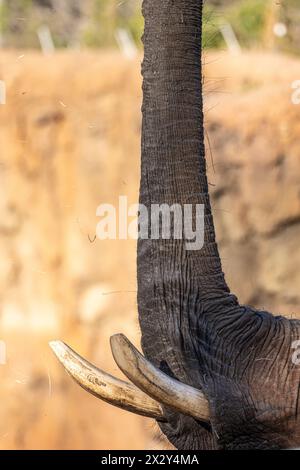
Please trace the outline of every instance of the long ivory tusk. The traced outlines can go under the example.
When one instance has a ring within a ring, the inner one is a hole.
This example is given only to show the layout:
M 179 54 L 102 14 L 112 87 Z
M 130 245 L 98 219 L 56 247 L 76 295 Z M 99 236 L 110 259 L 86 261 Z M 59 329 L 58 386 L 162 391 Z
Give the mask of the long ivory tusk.
M 162 372 L 143 357 L 128 339 L 122 334 L 118 334 L 111 337 L 111 347 L 114 358 L 117 364 L 127 377 L 138 387 L 153 398 L 163 404 L 171 407 L 179 412 L 193 417 L 199 420 L 207 422 L 210 420 L 209 403 L 201 391 L 188 385 L 184 384 Z
M 118 407 L 134 413 L 155 419 L 159 421 L 165 421 L 162 409 L 159 403 L 149 397 L 136 387 L 134 385 L 118 379 L 97 368 L 80 356 L 67 345 L 60 341 L 52 341 L 49 344 L 55 354 L 66 370 L 77 383 L 84 389 L 98 398 Z

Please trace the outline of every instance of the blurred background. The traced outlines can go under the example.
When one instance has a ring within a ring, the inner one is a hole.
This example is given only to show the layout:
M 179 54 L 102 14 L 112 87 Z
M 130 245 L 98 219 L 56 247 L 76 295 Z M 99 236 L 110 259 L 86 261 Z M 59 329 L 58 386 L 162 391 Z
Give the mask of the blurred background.
M 0 0 L 0 404 L 0 449 L 125 449 L 166 448 L 152 422 L 111 407 L 84 392 L 64 373 L 47 346 L 50 339 L 62 339 L 97 365 L 121 377 L 112 359 L 109 347 L 109 335 L 121 331 L 139 345 L 136 300 L 135 241 L 102 241 L 95 239 L 97 206 L 102 203 L 118 204 L 119 195 L 127 195 L 130 204 L 138 201 L 141 120 L 141 87 L 140 66 L 142 51 L 140 38 L 143 26 L 140 0 Z M 209 1 L 205 2 L 203 44 L 204 52 L 205 120 L 208 174 L 218 239 L 224 268 L 230 286 L 243 302 L 294 317 L 300 312 L 300 145 L 300 6 L 297 0 L 263 0 Z

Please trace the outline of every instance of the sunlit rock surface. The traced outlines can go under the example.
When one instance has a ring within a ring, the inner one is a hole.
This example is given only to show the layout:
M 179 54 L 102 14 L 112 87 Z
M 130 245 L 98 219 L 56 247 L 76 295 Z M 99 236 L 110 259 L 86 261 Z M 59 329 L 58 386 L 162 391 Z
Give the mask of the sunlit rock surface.
M 6 345 L 6 365 L 0 365 L 0 449 L 50 448 L 131 449 L 163 447 L 153 436 L 155 428 L 153 423 L 102 403 L 79 388 L 62 370 L 47 345 L 49 339 L 63 339 L 93 362 L 112 373 L 121 376 L 113 362 L 109 348 L 109 335 L 122 331 L 138 345 L 139 339 L 136 305 L 135 240 L 95 240 L 97 222 L 96 209 L 102 203 L 118 204 L 119 195 L 127 195 L 129 204 L 137 202 L 139 177 L 141 81 L 139 73 L 140 59 L 130 62 L 116 53 L 61 53 L 47 57 L 25 51 L 0 54 L 0 79 L 5 81 L 7 89 L 6 105 L 0 105 L 0 338 Z M 252 53 L 236 57 L 219 53 L 205 56 L 206 67 L 205 106 L 206 115 L 208 176 L 223 265 L 230 285 L 243 301 L 289 315 L 300 313 L 300 252 L 299 247 L 300 225 L 300 107 L 292 104 L 292 82 L 298 78 L 299 63 L 296 59 Z

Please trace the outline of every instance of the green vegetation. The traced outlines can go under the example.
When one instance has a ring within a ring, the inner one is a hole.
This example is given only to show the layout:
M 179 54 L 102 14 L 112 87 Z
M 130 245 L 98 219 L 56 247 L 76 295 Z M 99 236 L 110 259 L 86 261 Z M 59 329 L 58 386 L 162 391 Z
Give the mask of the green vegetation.
M 219 28 L 226 23 L 229 23 L 232 27 L 242 48 L 261 47 L 268 49 L 274 49 L 289 52 L 300 53 L 300 5 L 299 0 L 285 0 L 282 4 L 277 3 L 273 0 L 234 0 L 230 2 L 223 0 L 208 0 L 205 5 L 204 10 L 203 48 L 221 48 L 225 47 L 224 41 Z M 288 34 L 282 38 L 276 38 L 273 31 L 273 27 L 276 22 L 282 22 L 287 26 Z
M 119 0 L 94 0 L 92 6 L 90 20 L 83 32 L 81 38 L 81 42 L 88 47 L 97 47 L 110 46 L 115 44 L 115 32 L 117 28 L 125 28 L 131 35 L 137 44 L 140 42 L 143 26 L 143 21 L 141 13 L 140 2 L 135 1 L 127 2 L 122 2 Z
M 203 48 L 208 49 L 214 49 L 219 48 L 224 46 L 224 43 L 222 35 L 220 31 L 221 16 L 217 9 L 209 4 L 205 4 L 203 14 L 203 31 L 202 44 Z
M 13 42 L 14 37 L 19 37 L 22 41 L 22 47 L 30 47 L 31 45 L 30 37 L 33 33 L 32 28 L 35 28 L 35 22 L 33 18 L 29 23 L 25 19 L 33 13 L 33 0 L 13 0 L 13 2 L 9 2 L 2 0 L 0 4 L 0 31 L 1 37 Z
M 225 17 L 231 24 L 238 38 L 242 45 L 248 47 L 260 43 L 263 39 L 263 37 L 266 26 L 267 15 L 269 11 L 270 4 L 270 0 L 244 0 L 228 8 L 226 12 Z
M 137 45 L 139 45 L 143 27 L 143 21 L 141 13 L 141 0 L 10 0 L 0 0 L 0 32 L 3 45 L 9 47 L 39 47 L 37 36 L 38 27 L 45 24 L 50 28 L 56 47 L 62 47 L 78 45 L 84 47 L 116 47 L 115 33 L 117 28 L 124 28 L 130 33 Z M 299 0 L 285 0 L 280 6 L 273 0 L 206 0 L 204 8 L 203 43 L 203 48 L 224 48 L 225 46 L 220 27 L 226 23 L 230 23 L 242 47 L 246 48 L 260 46 L 267 48 L 274 48 L 290 52 L 300 52 L 300 5 Z M 274 22 L 283 21 L 288 29 L 288 34 L 283 38 L 275 38 L 273 31 Z

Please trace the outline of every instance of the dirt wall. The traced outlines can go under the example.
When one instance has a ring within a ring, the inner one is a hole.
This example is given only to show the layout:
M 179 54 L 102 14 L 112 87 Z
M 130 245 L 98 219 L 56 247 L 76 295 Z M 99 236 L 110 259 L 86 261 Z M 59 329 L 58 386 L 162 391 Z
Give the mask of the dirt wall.
M 137 202 L 138 194 L 141 119 L 140 112 L 141 96 L 140 59 L 130 62 L 116 53 L 61 53 L 47 57 L 27 52 L 5 52 L 0 55 L 0 79 L 5 81 L 7 89 L 6 104 L 0 106 L 0 335 L 7 345 L 7 364 L 0 367 L 0 448 L 85 448 L 136 449 L 163 445 L 153 438 L 154 425 L 146 420 L 113 408 L 86 394 L 63 373 L 48 347 L 48 339 L 63 339 L 95 363 L 112 373 L 121 376 L 111 357 L 108 341 L 110 334 L 122 331 L 138 345 L 139 337 L 136 304 L 135 244 L 134 240 L 104 241 L 94 240 L 97 221 L 96 210 L 100 203 L 118 204 L 119 195 L 127 195 L 130 203 Z M 300 107 L 291 103 L 291 83 L 298 78 L 299 62 L 285 57 L 254 54 L 235 56 L 219 53 L 207 56 L 205 97 L 208 174 L 223 265 L 231 287 L 243 301 L 289 315 L 299 313 L 300 219 Z

